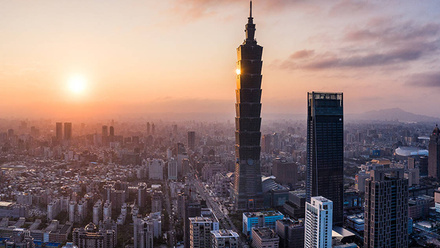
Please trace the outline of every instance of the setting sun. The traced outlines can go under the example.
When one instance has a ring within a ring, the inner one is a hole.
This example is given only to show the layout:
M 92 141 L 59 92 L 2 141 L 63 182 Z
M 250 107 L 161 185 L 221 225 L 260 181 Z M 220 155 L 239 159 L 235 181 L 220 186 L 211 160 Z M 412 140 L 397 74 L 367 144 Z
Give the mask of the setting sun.
M 73 76 L 69 79 L 68 84 L 69 91 L 76 94 L 80 94 L 84 92 L 85 91 L 87 86 L 87 82 L 86 78 L 81 75 L 76 75 L 74 76 Z

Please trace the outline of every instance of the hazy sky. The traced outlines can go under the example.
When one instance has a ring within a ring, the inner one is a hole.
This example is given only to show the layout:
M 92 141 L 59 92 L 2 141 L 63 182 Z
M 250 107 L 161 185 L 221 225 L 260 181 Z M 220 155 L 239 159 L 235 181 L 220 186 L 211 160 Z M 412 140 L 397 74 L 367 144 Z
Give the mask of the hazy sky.
M 236 49 L 244 40 L 244 29 L 249 11 L 249 0 L 166 0 L 130 1 L 102 0 L 0 1 L 0 115 L 4 117 L 20 116 L 39 117 L 74 117 L 105 116 L 170 112 L 183 113 L 194 112 L 227 113 L 234 117 Z M 306 92 L 311 91 L 329 91 L 344 92 L 345 113 L 357 113 L 375 109 L 400 107 L 405 110 L 438 117 L 440 112 L 440 1 L 402 1 L 255 0 L 253 5 L 257 40 L 263 47 L 263 115 L 271 113 L 302 114 L 306 113 Z M 85 81 L 85 90 L 75 93 L 68 84 L 78 77 Z

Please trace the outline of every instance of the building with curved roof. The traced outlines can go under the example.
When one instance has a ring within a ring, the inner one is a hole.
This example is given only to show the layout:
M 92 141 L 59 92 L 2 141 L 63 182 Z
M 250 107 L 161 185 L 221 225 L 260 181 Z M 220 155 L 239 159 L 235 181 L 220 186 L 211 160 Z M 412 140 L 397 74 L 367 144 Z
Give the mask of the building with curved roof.
M 412 147 L 402 146 L 404 147 L 399 147 L 395 150 L 395 154 L 401 156 L 405 157 L 414 156 L 428 156 L 428 150 L 424 149 L 420 149 L 416 147 Z

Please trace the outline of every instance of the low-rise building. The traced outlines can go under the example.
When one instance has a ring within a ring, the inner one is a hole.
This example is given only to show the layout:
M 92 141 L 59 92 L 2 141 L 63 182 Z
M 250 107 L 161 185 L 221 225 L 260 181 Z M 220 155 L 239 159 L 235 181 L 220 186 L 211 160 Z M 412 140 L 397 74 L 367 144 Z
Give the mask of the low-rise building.
M 276 220 L 276 232 L 280 238 L 280 248 L 304 248 L 304 223 L 301 221 L 295 221 L 291 219 L 287 219 Z
M 412 220 L 417 220 L 425 217 L 428 216 L 430 208 L 435 206 L 434 197 L 423 195 L 424 196 L 413 197 L 415 198 L 410 198 L 408 201 L 408 217 L 414 219 Z
M 253 228 L 252 231 L 253 240 L 252 241 L 252 247 L 257 248 L 278 248 L 279 246 L 279 241 L 280 239 L 273 229 L 266 227 L 261 227 L 259 228 Z
M 297 191 L 290 191 L 288 195 L 288 200 L 283 206 L 284 211 L 291 217 L 296 218 L 294 219 L 304 218 L 305 210 L 306 194 L 305 190 L 299 190 Z
M 211 243 L 211 247 L 214 248 L 238 248 L 238 245 L 239 235 L 235 232 L 231 230 L 214 230 L 216 231 L 211 231 L 211 238 L 212 236 Z
M 215 219 L 208 217 L 189 217 L 190 227 L 190 248 L 196 248 L 211 247 L 211 231 L 219 230 L 219 223 Z
M 113 230 L 98 230 L 96 226 L 92 223 L 90 223 L 84 228 L 78 228 L 74 229 L 72 236 L 74 245 L 78 246 L 78 248 L 114 248 L 116 245 L 116 238 L 115 234 Z
M 365 224 L 364 218 L 364 214 L 362 213 L 358 214 L 356 214 L 347 216 L 345 224 L 352 229 L 357 231 L 358 232 L 363 232 L 364 230 L 364 222 Z
M 276 225 L 276 221 L 284 218 L 284 215 L 282 214 L 278 211 L 262 211 L 258 212 L 247 212 L 243 213 L 243 227 L 242 232 L 246 235 L 250 237 L 252 240 L 252 228 L 257 227 L 268 227 L 274 229 Z

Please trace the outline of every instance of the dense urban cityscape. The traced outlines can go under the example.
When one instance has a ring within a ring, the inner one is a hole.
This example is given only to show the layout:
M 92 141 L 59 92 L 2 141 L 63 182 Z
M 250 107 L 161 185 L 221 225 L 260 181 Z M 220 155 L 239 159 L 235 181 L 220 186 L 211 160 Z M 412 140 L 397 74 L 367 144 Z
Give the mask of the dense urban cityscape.
M 133 244 L 147 239 L 153 247 L 171 247 L 190 242 L 190 224 L 208 223 L 214 235 L 231 239 L 237 245 L 250 243 L 251 226 L 258 224 L 258 216 L 266 216 L 265 225 L 273 229 L 255 230 L 269 237 L 274 237 L 282 247 L 303 247 L 306 192 L 307 134 L 305 122 L 278 121 L 262 127 L 261 171 L 264 206 L 265 212 L 248 212 L 243 216 L 234 210 L 233 190 L 235 157 L 233 127 L 231 123 L 209 123 L 189 122 L 185 123 L 143 122 L 76 123 L 44 121 L 3 121 L 0 125 L 6 132 L 1 132 L 1 222 L 0 233 L 3 240 L 26 243 L 26 235 L 39 247 L 57 247 L 68 242 L 79 242 L 79 237 L 93 237 L 108 245 L 99 247 L 150 247 Z M 433 146 L 429 139 L 439 138 L 438 129 L 429 124 L 396 122 L 370 123 L 346 123 L 344 134 L 344 221 L 338 234 L 333 234 L 333 247 L 345 242 L 357 244 L 349 247 L 361 246 L 364 235 L 364 204 L 371 181 L 367 180 L 373 171 L 392 170 L 400 173 L 401 181 L 407 184 L 400 195 L 404 198 L 401 212 L 407 219 L 403 221 L 408 229 L 407 243 L 421 247 L 439 244 L 437 231 L 440 201 L 439 184 L 430 171 L 428 151 Z M 250 218 L 256 219 L 255 223 L 250 222 Z
M 291 248 L 424 247 L 440 247 L 440 139 L 439 118 L 413 114 L 396 108 L 369 112 L 368 117 L 350 116 L 344 113 L 346 93 L 309 90 L 303 99 L 306 114 L 297 119 L 290 117 L 265 119 L 262 110 L 264 86 L 262 46 L 258 44 L 251 0 L 244 41 L 237 49 L 235 120 L 215 121 L 181 120 L 170 121 L 165 118 L 114 118 L 76 121 L 71 118 L 0 118 L 0 248 L 72 247 L 81 248 L 142 248 L 165 247 L 198 248 Z M 81 79 L 77 79 L 72 91 L 82 91 Z

